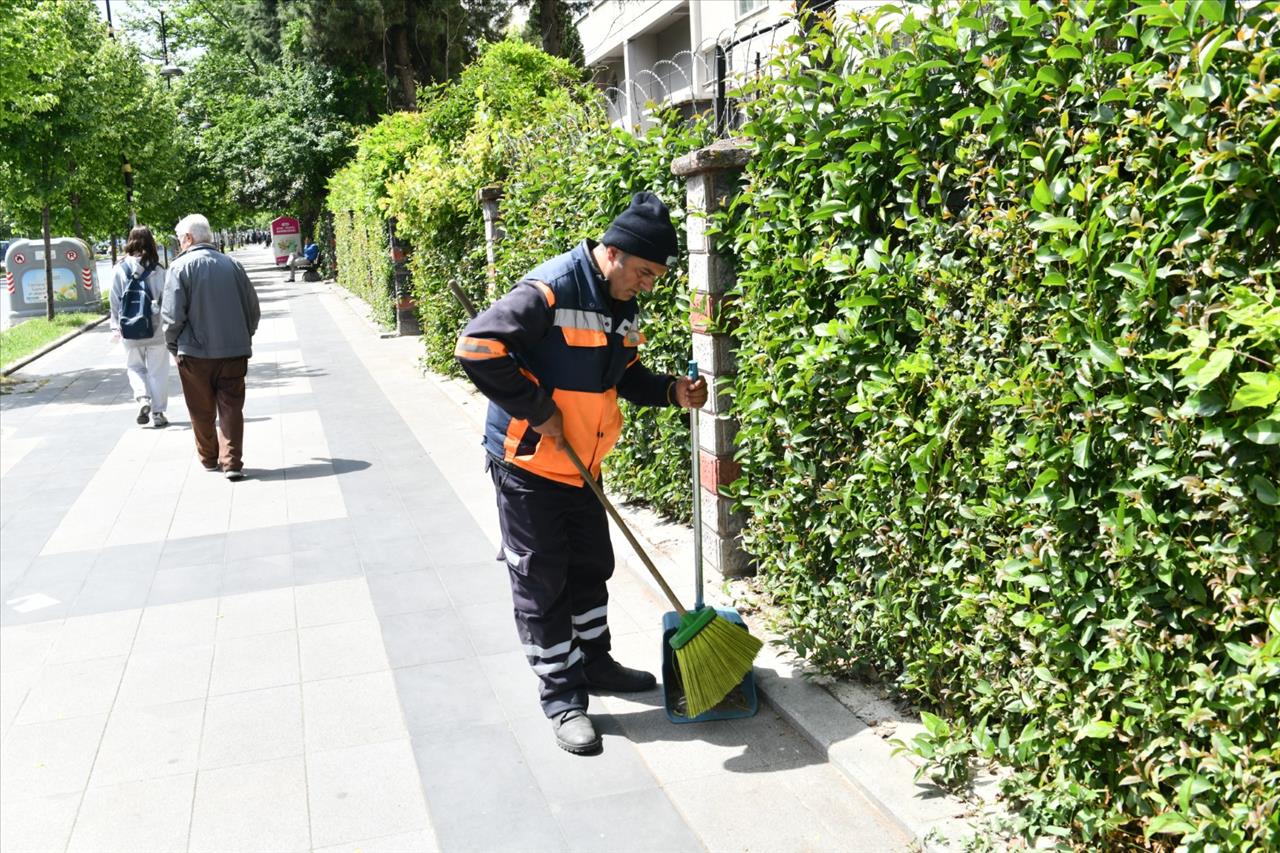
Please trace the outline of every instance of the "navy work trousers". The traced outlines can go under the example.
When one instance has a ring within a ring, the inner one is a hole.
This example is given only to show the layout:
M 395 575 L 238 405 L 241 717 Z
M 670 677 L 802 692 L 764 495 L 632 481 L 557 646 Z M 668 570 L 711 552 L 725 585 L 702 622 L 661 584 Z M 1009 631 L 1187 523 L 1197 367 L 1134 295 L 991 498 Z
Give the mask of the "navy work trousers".
M 564 485 L 516 469 L 490 458 L 487 465 L 495 487 L 505 561 L 509 570 L 516 626 L 528 661 L 540 680 L 541 707 L 549 718 L 571 709 L 587 709 L 588 695 L 584 667 L 609 654 L 610 638 L 607 622 L 607 581 L 613 573 L 614 560 L 605 511 L 589 488 Z

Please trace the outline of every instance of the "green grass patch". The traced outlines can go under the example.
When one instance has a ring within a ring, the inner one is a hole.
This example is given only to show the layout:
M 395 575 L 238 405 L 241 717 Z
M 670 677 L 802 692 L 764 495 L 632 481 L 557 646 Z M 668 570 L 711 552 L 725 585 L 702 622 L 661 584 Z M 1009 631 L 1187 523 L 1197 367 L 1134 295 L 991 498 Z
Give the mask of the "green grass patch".
M 34 352 L 64 335 L 93 321 L 101 318 L 101 314 L 94 312 L 66 312 L 55 315 L 52 321 L 42 318 L 32 318 L 0 333 L 0 365 L 8 365 L 21 358 Z

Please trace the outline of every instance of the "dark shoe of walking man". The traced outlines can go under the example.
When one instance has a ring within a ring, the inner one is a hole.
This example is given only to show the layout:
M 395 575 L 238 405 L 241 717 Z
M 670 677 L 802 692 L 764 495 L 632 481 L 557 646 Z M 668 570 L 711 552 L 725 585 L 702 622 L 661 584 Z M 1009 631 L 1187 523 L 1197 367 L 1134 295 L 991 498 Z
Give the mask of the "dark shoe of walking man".
M 261 317 L 257 294 L 241 265 L 216 249 L 207 219 L 195 213 L 180 220 L 175 229 L 181 252 L 169 267 L 163 304 L 163 315 L 167 348 L 175 355 L 200 463 L 207 469 L 221 468 L 228 480 L 242 480 L 245 384 L 252 339 Z
M 599 480 L 601 461 L 618 439 L 622 423 L 618 396 L 640 405 L 701 407 L 707 398 L 705 381 L 651 373 L 640 361 L 641 334 L 635 297 L 653 290 L 656 280 L 676 261 L 677 239 L 666 205 L 652 193 L 641 192 L 611 224 L 599 242 L 588 240 L 531 270 L 504 296 L 467 324 L 454 354 L 470 378 L 490 400 L 484 439 L 489 474 L 495 486 L 503 548 L 512 589 L 517 630 L 529 663 L 540 680 L 541 703 L 560 748 L 579 755 L 598 752 L 602 744 L 587 713 L 589 691 L 632 692 L 653 689 L 653 675 L 619 665 L 610 654 L 607 581 L 613 573 L 614 561 L 605 512 L 562 448 L 567 441 Z

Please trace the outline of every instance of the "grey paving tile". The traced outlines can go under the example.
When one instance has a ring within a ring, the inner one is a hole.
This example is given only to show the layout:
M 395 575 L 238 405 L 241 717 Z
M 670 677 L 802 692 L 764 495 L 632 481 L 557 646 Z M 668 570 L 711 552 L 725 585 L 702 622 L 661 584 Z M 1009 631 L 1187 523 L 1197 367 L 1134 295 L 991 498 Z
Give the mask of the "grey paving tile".
M 123 708 L 113 711 L 108 721 L 90 779 L 90 786 L 107 786 L 192 773 L 196 771 L 205 701 L 198 699 L 176 703 L 140 708 Z
M 82 791 L 87 781 L 107 718 L 106 713 L 56 721 L 11 727 L 0 749 L 0 800 L 7 803 Z
M 579 853 L 598 853 L 603 850 L 612 853 L 700 853 L 706 849 L 661 790 L 649 789 L 602 796 L 597 798 L 561 804 L 553 807 L 553 812 L 570 844 L 570 849 Z M 744 838 L 744 849 L 750 849 L 750 841 Z
M 111 709 L 125 666 L 126 656 L 119 656 L 52 665 L 46 664 L 30 690 L 16 719 L 16 725 L 47 722 L 75 717 L 105 714 Z
M 164 542 L 148 542 L 142 543 L 104 548 L 97 552 L 97 556 L 94 563 L 95 569 L 148 572 L 157 568 L 164 548 Z
M 354 524 L 359 524 L 367 519 L 373 523 L 383 523 L 399 529 L 412 529 L 410 518 L 393 486 L 377 489 L 366 489 L 357 491 L 349 488 L 344 484 L 343 499 Z
M 56 643 L 50 651 L 47 662 L 52 664 L 128 655 L 132 647 L 142 611 L 136 609 L 68 619 L 59 635 Z
M 214 534 L 205 536 L 166 540 L 157 568 L 166 569 L 212 563 L 224 562 L 227 534 Z
M 657 788 L 659 784 L 639 755 L 635 746 L 622 735 L 616 726 L 609 726 L 607 717 L 595 713 L 593 720 L 604 741 L 603 752 L 586 760 L 560 749 L 555 741 L 550 720 L 528 718 L 512 721 L 510 725 L 529 764 L 530 769 L 548 802 L 554 805 L 590 799 L 601 796 Z
M 295 590 L 295 605 L 299 627 L 308 627 L 356 621 L 371 621 L 376 618 L 365 579 L 361 577 L 300 587 Z
M 401 668 L 393 671 L 400 703 L 409 732 L 415 735 L 453 727 L 501 723 L 505 718 L 502 706 L 477 662 L 474 658 Z
M 212 670 L 208 685 L 209 695 L 221 695 L 299 683 L 300 679 L 296 633 L 291 630 L 273 634 L 263 634 L 216 642 Z
M 81 791 L 73 793 L 40 797 L 23 801 L 21 808 L 6 808 L 4 818 L 0 823 L 0 849 L 14 853 L 43 853 L 47 851 L 63 851 L 71 833 L 81 801 Z
M 532 670 L 523 651 L 479 657 L 479 664 L 498 699 L 507 718 L 512 720 L 530 717 L 540 720 L 546 720 L 539 702 L 539 680 Z
M 220 591 L 223 596 L 251 592 L 291 587 L 294 579 L 293 558 L 291 554 L 283 553 L 242 559 L 227 563 Z
M 301 688 L 295 684 L 222 696 L 210 697 L 207 704 L 199 760 L 202 769 L 254 763 L 303 754 L 304 748 Z
M 147 607 L 185 602 L 218 596 L 222 587 L 223 576 L 226 568 L 222 562 L 157 571 L 148 595 Z
M 407 738 L 386 742 L 308 754 L 307 763 L 312 843 L 317 846 L 326 846 L 360 839 L 427 829 L 430 825 L 412 749 Z
M 510 580 L 505 563 L 490 559 L 477 562 L 441 565 L 436 572 L 454 605 L 460 607 L 481 603 L 510 604 L 511 600 Z
M 72 617 L 145 607 L 156 570 L 127 571 L 95 567 L 79 591 L 67 615 Z
M 215 640 L 218 621 L 218 601 L 213 598 L 201 598 L 197 600 L 150 606 L 143 611 L 132 649 L 133 654 L 171 651 L 198 646 L 211 648 Z
M 357 549 L 366 574 L 384 574 L 425 569 L 430 566 L 422 543 L 413 532 L 400 529 L 385 528 L 380 525 L 362 525 L 356 527 Z
M 297 524 L 293 524 L 289 527 L 292 546 L 295 552 L 320 549 L 331 550 L 353 547 L 355 543 L 347 519 L 337 519 Z
M 500 603 L 495 602 L 465 606 L 456 610 L 478 655 L 500 654 L 521 648 L 511 608 L 505 607 Z
M 300 628 L 298 633 L 302 680 L 308 681 L 382 671 L 389 667 L 378 623 L 374 619 Z
M 393 668 L 476 657 L 463 625 L 452 609 L 399 614 L 381 618 L 382 635 L 390 663 Z
M 403 738 L 406 732 L 393 678 L 389 671 L 304 683 L 302 690 L 306 748 L 308 752 L 338 749 Z
M 412 832 L 374 838 L 366 838 L 337 845 L 314 848 L 314 853 L 437 853 L 440 849 L 431 830 L 420 830 Z
M 413 746 L 433 824 L 442 850 L 468 851 L 518 850 L 525 851 L 565 851 L 569 846 L 533 778 L 512 732 L 503 724 L 449 730 L 413 737 Z M 476 774 L 476 767 L 504 768 L 502 773 Z
M 28 568 L 25 581 L 32 586 L 43 585 L 60 585 L 65 583 L 78 581 L 82 583 L 88 578 L 96 562 L 97 551 L 80 551 L 63 554 L 40 556 L 35 557 Z M 7 528 L 3 536 L 10 535 Z
M 294 550 L 293 555 L 293 576 L 295 585 L 307 585 L 362 576 L 363 572 L 360 560 L 354 545 L 329 549 Z
M 195 793 L 189 847 L 190 853 L 261 853 L 265 851 L 302 851 L 310 848 L 310 839 L 305 770 L 302 757 L 291 757 L 251 764 L 201 771 Z
M 225 551 L 225 559 L 230 565 L 242 559 L 279 554 L 290 553 L 292 544 L 289 526 L 278 526 L 265 528 L 228 532 Z
M 87 790 L 67 849 L 68 853 L 100 853 L 104 851 L 136 850 L 151 853 L 186 853 L 195 774 L 140 781 Z
M 31 624 L 64 619 L 71 610 L 72 603 L 79 592 L 81 581 L 65 581 L 55 585 L 28 585 L 24 580 L 17 583 L 5 593 L 4 604 L 0 609 L 0 625 L 6 627 Z
M 456 563 L 471 563 L 480 562 L 492 557 L 495 552 L 492 542 L 474 524 L 469 528 L 461 528 L 444 532 L 420 532 L 428 558 L 433 565 L 440 566 Z
M 373 576 L 368 579 L 368 587 L 376 612 L 381 616 L 426 610 L 450 608 L 451 602 L 437 574 L 431 570 L 415 571 Z
M 822 824 L 818 816 L 791 792 L 778 784 L 768 773 L 722 773 L 715 776 L 665 785 L 667 796 L 679 804 L 686 820 L 708 838 L 745 838 L 759 850 L 795 850 L 840 852 L 851 848 L 851 839 L 836 836 Z M 900 849 L 895 843 L 879 847 L 883 850 Z M 787 820 L 779 819 L 779 815 L 787 815 Z M 761 808 L 761 803 L 768 803 L 768 808 Z
M 203 698 L 207 695 L 213 652 L 212 645 L 179 648 L 162 648 L 155 651 L 135 652 L 130 656 L 115 702 L 115 708 L 145 707 Z
M 217 640 L 222 641 L 263 634 L 273 634 L 294 629 L 297 625 L 294 590 L 290 587 L 229 595 L 220 598 L 217 609 Z

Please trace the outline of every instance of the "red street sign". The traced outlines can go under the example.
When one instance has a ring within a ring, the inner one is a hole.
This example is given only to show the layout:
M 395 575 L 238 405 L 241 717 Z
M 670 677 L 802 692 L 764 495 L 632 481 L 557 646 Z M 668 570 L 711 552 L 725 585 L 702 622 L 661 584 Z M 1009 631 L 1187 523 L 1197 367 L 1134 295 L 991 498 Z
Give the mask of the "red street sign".
M 25 264 L 26 260 L 25 256 L 21 253 L 16 253 L 14 256 L 14 263 L 18 265 Z
M 76 251 L 72 250 L 68 250 L 65 254 L 67 260 L 73 261 L 77 259 L 78 255 Z

